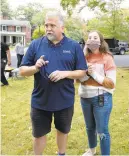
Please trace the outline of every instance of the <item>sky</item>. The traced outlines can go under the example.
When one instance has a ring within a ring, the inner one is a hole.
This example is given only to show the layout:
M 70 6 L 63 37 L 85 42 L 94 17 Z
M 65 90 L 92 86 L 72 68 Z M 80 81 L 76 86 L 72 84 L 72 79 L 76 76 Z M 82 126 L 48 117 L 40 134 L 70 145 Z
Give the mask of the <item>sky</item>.
M 63 13 L 62 9 L 60 5 L 60 0 L 8 0 L 9 5 L 10 3 L 11 8 L 15 8 L 19 6 L 20 5 L 24 5 L 30 2 L 32 3 L 35 2 L 43 4 L 44 8 L 55 8 L 59 10 L 61 10 L 62 14 Z M 79 15 L 81 18 L 87 20 L 92 18 L 93 16 L 94 18 L 94 13 L 87 8 L 85 8 Z M 125 0 L 121 5 L 122 8 L 128 8 L 129 10 L 129 0 Z

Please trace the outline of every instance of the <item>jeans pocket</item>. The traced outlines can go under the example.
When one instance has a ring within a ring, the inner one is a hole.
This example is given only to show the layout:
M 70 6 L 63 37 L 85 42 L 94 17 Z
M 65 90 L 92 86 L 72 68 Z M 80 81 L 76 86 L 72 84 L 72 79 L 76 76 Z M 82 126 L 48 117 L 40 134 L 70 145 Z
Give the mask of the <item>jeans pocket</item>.
M 111 106 L 112 108 L 112 94 L 108 93 L 104 93 L 104 105 L 110 107 Z
M 110 99 L 112 98 L 112 94 L 108 93 L 104 93 L 104 98 L 105 102 L 106 102 Z

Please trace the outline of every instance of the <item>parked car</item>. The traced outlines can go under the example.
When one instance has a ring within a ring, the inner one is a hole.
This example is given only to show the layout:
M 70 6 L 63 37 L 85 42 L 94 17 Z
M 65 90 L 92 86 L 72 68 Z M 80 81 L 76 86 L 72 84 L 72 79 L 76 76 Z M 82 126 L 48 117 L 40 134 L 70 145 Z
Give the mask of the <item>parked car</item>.
M 125 51 L 129 51 L 129 43 L 128 43 L 124 41 L 119 41 L 118 45 L 119 43 L 119 46 L 124 47 L 125 47 Z
M 105 38 L 105 40 L 107 43 L 109 47 L 110 52 L 114 53 L 112 54 L 117 54 L 124 55 L 126 51 L 127 52 L 129 49 L 129 44 L 125 41 L 121 41 L 114 38 Z

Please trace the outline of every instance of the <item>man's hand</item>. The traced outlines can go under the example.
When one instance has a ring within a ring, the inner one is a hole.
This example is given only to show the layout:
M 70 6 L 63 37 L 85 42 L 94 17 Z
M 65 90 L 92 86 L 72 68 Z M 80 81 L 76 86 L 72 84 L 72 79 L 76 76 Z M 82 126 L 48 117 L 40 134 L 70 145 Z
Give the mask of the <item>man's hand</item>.
M 56 82 L 62 79 L 65 79 L 68 75 L 68 71 L 59 71 L 57 70 L 53 72 L 49 75 L 48 79 L 49 77 L 51 81 Z
M 44 55 L 42 56 L 37 60 L 35 65 L 36 69 L 40 69 L 43 65 L 45 65 L 49 63 L 49 61 L 44 61 Z

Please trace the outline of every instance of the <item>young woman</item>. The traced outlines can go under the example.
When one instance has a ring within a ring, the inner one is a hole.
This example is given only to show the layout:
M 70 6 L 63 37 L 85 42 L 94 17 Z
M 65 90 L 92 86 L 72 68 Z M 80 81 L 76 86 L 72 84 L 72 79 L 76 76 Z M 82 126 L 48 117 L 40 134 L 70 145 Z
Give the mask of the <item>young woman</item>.
M 96 153 L 97 139 L 97 134 L 99 135 L 100 141 L 101 154 L 104 155 L 110 155 L 110 135 L 108 129 L 109 119 L 112 108 L 112 95 L 115 88 L 116 78 L 116 68 L 112 54 L 109 52 L 107 43 L 105 42 L 103 37 L 100 33 L 96 31 L 93 31 L 89 33 L 88 39 L 86 43 L 86 58 L 88 65 L 88 69 L 87 74 L 84 78 L 80 79 L 81 83 L 79 87 L 79 94 L 81 98 L 81 104 L 85 121 L 89 145 L 89 149 L 82 155 L 84 156 L 89 155 L 93 155 Z

